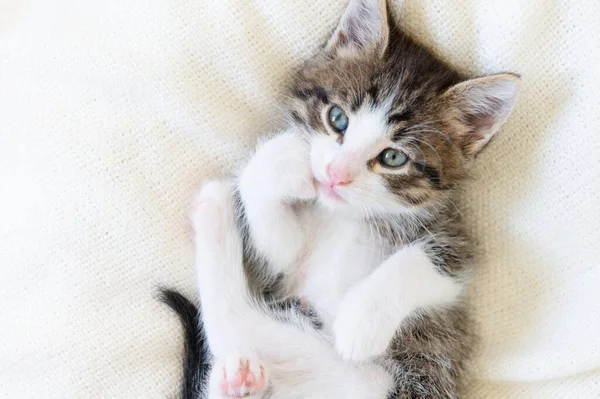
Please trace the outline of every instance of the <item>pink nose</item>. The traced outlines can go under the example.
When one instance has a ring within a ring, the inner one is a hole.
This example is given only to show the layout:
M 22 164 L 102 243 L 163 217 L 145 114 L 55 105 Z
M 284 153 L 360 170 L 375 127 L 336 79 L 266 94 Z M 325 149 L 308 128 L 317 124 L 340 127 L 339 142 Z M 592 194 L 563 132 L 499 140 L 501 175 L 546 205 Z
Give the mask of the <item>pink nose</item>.
M 334 165 L 330 164 L 327 169 L 327 175 L 328 173 L 329 180 L 331 187 L 338 186 L 343 186 L 352 183 L 352 179 L 349 172 L 347 168 L 338 166 L 339 165 Z

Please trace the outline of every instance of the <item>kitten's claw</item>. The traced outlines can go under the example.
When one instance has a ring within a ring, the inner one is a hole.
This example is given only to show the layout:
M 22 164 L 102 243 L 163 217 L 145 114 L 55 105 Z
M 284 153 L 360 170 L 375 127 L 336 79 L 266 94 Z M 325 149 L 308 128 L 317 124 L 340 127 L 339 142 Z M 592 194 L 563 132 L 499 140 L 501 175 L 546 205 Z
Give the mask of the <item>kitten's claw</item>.
M 222 396 L 229 398 L 246 398 L 259 397 L 267 386 L 268 380 L 265 367 L 261 364 L 260 360 L 255 353 L 249 353 L 245 356 L 233 355 L 229 356 L 224 363 L 216 362 L 211 377 L 211 385 L 218 386 Z

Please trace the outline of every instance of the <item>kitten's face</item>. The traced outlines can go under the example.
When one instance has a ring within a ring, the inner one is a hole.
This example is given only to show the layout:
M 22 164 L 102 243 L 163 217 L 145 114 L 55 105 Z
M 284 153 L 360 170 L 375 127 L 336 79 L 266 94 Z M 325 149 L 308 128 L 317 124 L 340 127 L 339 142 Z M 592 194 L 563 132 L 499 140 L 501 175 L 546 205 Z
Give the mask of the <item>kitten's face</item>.
M 311 137 L 311 163 L 313 175 L 318 183 L 320 201 L 332 208 L 354 208 L 363 213 L 393 213 L 418 211 L 437 198 L 444 189 L 440 184 L 441 161 L 436 155 L 441 150 L 447 164 L 461 162 L 451 158 L 461 156 L 450 148 L 441 149 L 422 147 L 428 140 L 428 132 L 437 127 L 430 122 L 416 123 L 395 123 L 390 121 L 390 110 L 385 105 L 378 107 L 365 107 L 354 111 L 339 105 L 332 105 L 321 110 L 323 130 Z M 337 118 L 331 115 L 340 113 L 342 108 L 348 121 L 348 128 L 340 132 L 329 120 Z M 402 126 L 408 126 L 406 133 L 402 133 Z
M 312 172 L 319 186 L 319 201 L 330 208 L 347 210 L 360 215 L 418 213 L 425 211 L 447 199 L 446 191 L 452 189 L 466 174 L 466 167 L 474 154 L 486 144 L 511 110 L 516 94 L 516 78 L 511 75 L 500 75 L 463 82 L 458 74 L 405 37 L 396 33 L 391 34 L 387 24 L 385 3 L 374 0 L 353 0 L 323 53 L 305 65 L 294 84 L 292 94 L 291 117 L 310 134 Z
M 419 212 L 438 200 L 454 181 L 463 175 L 463 154 L 443 128 L 433 106 L 434 96 L 410 100 L 411 92 L 399 90 L 397 79 L 386 79 L 384 60 L 376 66 L 369 62 L 368 68 L 373 78 L 357 77 L 349 78 L 355 68 L 365 68 L 367 63 L 349 62 L 337 62 L 335 59 L 312 71 L 312 79 L 321 95 L 305 102 L 309 106 L 305 111 L 311 112 L 311 162 L 313 174 L 319 185 L 319 200 L 329 207 L 336 209 L 341 208 L 366 214 Z

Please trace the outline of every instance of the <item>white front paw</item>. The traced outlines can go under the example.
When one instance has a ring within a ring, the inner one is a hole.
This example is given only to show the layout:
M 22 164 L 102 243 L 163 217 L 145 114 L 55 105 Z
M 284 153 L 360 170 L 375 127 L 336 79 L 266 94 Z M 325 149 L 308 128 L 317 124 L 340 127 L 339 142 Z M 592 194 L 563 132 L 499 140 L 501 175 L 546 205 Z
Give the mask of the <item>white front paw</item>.
M 256 153 L 242 174 L 240 181 L 240 189 L 244 197 L 250 195 L 263 197 L 267 196 L 277 200 L 286 199 L 313 199 L 316 195 L 316 190 L 311 170 L 309 146 L 306 140 L 296 132 L 287 132 L 278 135 L 259 146 Z
M 362 295 L 357 292 L 350 292 L 340 306 L 333 328 L 336 351 L 347 361 L 362 362 L 385 353 L 400 324 L 394 322 L 384 310 L 371 301 L 368 295 Z

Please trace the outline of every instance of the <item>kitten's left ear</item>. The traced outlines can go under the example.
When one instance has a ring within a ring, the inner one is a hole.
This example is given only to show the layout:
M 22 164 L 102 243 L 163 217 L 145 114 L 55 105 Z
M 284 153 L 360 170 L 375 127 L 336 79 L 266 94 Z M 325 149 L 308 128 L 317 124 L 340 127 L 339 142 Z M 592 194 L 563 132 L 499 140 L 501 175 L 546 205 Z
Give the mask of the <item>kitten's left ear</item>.
M 457 128 L 455 134 L 459 143 L 465 154 L 471 156 L 476 154 L 488 143 L 508 117 L 514 106 L 518 93 L 520 77 L 514 74 L 498 74 L 469 80 L 455 85 L 443 94 L 442 98 L 448 112 L 447 116 Z
M 375 52 L 379 55 L 383 54 L 387 48 L 389 33 L 387 13 L 386 0 L 351 0 L 334 33 L 326 45 L 326 50 L 344 56 L 349 56 L 360 55 Z

